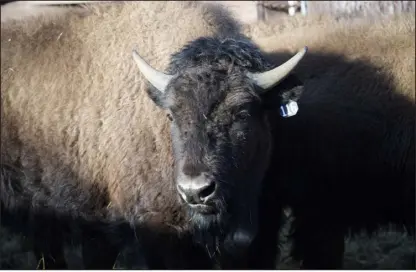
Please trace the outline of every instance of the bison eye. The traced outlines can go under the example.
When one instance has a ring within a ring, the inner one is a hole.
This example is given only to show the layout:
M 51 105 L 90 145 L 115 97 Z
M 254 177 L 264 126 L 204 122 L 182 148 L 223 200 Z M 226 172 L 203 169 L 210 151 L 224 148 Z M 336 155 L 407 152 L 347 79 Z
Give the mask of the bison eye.
M 168 112 L 167 117 L 170 121 L 173 121 L 173 118 L 171 114 L 169 113 Z
M 248 111 L 242 111 L 240 112 L 235 115 L 235 119 L 238 120 L 239 120 L 243 121 L 247 119 L 250 115 Z

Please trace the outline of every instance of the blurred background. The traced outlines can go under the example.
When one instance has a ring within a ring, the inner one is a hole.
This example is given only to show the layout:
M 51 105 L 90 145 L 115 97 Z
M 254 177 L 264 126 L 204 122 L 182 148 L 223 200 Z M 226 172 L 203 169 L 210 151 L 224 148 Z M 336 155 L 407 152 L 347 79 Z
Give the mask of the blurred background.
M 330 14 L 337 17 L 369 17 L 388 16 L 402 13 L 403 12 L 415 12 L 415 5 L 416 1 L 204 1 L 207 2 L 216 2 L 230 7 L 232 11 L 236 14 L 239 19 L 246 23 L 250 23 L 259 20 L 265 20 L 270 21 L 275 19 L 278 23 L 279 18 L 287 16 Z

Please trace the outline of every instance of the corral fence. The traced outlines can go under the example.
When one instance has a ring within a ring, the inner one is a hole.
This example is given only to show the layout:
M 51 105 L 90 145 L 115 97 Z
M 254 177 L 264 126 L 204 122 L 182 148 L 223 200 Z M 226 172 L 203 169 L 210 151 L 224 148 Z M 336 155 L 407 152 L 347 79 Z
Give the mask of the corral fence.
M 252 1 L 257 3 L 257 19 L 262 20 L 266 20 L 273 16 L 277 12 L 284 12 L 287 14 L 292 16 L 299 12 L 304 15 L 313 14 L 331 14 L 335 16 L 374 16 L 399 14 L 405 12 L 415 12 L 415 5 L 416 1 Z

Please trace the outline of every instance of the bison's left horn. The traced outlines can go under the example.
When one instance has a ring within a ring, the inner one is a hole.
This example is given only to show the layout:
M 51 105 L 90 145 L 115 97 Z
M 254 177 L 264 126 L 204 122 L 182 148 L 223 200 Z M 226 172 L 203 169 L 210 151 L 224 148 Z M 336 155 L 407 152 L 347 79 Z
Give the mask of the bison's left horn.
M 260 87 L 265 91 L 275 86 L 289 74 L 297 65 L 307 52 L 308 48 L 306 46 L 299 51 L 296 55 L 283 64 L 271 70 L 265 72 L 259 73 L 252 73 L 248 72 L 247 75 L 256 85 Z
M 145 78 L 157 89 L 161 92 L 165 92 L 166 88 L 173 76 L 158 71 L 152 67 L 138 54 L 136 50 L 133 50 L 133 58 L 135 61 L 139 69 Z

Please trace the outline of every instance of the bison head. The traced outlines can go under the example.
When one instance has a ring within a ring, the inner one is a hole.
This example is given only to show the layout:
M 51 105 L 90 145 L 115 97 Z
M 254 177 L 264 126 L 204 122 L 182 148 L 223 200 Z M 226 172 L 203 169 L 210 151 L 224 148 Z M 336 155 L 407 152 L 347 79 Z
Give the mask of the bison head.
M 249 42 L 230 39 L 221 41 L 213 38 L 202 38 L 191 43 L 178 53 L 173 55 L 169 73 L 158 72 L 148 64 L 133 50 L 133 57 L 143 75 L 151 84 L 147 93 L 157 105 L 166 110 L 171 123 L 171 132 L 175 162 L 175 176 L 177 192 L 181 200 L 186 203 L 196 229 L 205 230 L 214 228 L 234 237 L 235 242 L 250 242 L 257 231 L 257 213 L 261 182 L 268 167 L 272 144 L 272 139 L 267 112 L 263 102 L 264 94 L 271 91 L 279 91 L 279 84 L 294 68 L 306 52 L 306 47 L 285 63 L 273 69 L 263 58 L 258 49 Z

